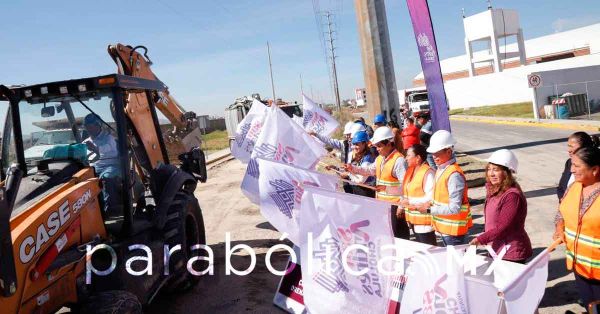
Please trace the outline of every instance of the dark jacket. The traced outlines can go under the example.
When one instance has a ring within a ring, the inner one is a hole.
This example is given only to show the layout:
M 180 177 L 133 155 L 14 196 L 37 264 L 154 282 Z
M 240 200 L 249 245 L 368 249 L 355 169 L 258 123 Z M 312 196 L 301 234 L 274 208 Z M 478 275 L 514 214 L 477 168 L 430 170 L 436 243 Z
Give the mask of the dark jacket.
M 490 191 L 491 185 L 487 184 L 486 186 L 488 193 L 484 210 L 485 220 L 485 232 L 477 237 L 480 243 L 485 244 L 490 244 L 498 255 L 504 246 L 511 245 L 502 259 L 512 261 L 517 261 L 529 258 L 532 254 L 532 248 L 531 243 L 525 228 L 525 221 L 527 213 L 527 203 L 524 195 L 520 190 L 515 187 L 510 188 L 501 194 L 491 195 Z
M 560 201 L 563 197 L 568 187 L 568 182 L 570 178 L 571 174 L 571 160 L 570 158 L 565 162 L 565 166 L 557 187 L 557 196 L 559 200 Z

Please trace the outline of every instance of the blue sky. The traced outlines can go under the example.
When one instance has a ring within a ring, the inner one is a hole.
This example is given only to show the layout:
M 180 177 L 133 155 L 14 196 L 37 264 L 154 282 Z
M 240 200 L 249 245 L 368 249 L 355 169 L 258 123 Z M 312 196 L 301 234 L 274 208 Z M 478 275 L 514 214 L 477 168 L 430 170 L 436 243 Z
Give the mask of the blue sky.
M 186 109 L 195 111 L 199 114 L 222 115 L 223 109 L 237 97 L 257 92 L 264 96 L 271 96 L 266 49 L 266 41 L 271 42 L 276 95 L 286 100 L 299 100 L 301 73 L 303 78 L 305 93 L 317 100 L 332 101 L 329 78 L 311 0 L 179 0 L 27 1 L 3 2 L 0 60 L 2 66 L 0 81 L 4 84 L 29 84 L 112 73 L 117 69 L 105 49 L 110 42 L 147 46 L 158 77 L 169 86 L 172 94 Z M 494 0 L 493 7 L 517 9 L 526 39 L 600 22 L 600 0 L 552 0 L 538 1 Z M 338 52 L 338 77 L 342 98 L 353 98 L 355 88 L 364 86 L 353 0 L 319 0 L 319 9 L 334 12 Z M 421 69 L 405 0 L 385 0 L 398 89 L 408 87 L 412 79 Z M 444 58 L 464 54 L 461 8 L 469 15 L 486 9 L 487 1 L 429 0 L 440 57 Z

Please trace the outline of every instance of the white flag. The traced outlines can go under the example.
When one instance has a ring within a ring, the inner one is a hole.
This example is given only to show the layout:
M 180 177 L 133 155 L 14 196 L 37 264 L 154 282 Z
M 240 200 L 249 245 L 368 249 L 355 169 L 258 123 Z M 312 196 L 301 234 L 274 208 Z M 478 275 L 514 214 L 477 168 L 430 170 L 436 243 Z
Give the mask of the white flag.
M 448 252 L 445 248 L 441 248 L 421 252 L 410 258 L 410 262 L 406 270 L 405 284 L 400 302 L 400 313 L 469 313 L 464 275 L 464 266 L 456 262 L 452 256 L 449 260 Z M 463 255 L 462 250 L 455 250 L 456 254 Z
M 288 233 L 287 238 L 298 246 L 298 237 L 299 231 L 298 216 L 300 208 L 300 201 L 304 190 L 304 186 L 314 186 L 323 188 L 328 190 L 335 191 L 339 180 L 336 176 L 329 175 L 298 168 L 278 162 L 270 161 L 258 158 L 258 164 L 261 171 L 259 179 L 260 201 L 260 209 L 262 214 L 278 231 Z
M 313 131 L 324 136 L 328 136 L 335 131 L 339 124 L 335 118 L 334 118 L 316 104 L 310 99 L 303 94 L 303 124 L 304 128 L 308 131 Z
M 301 262 L 304 293 L 304 301 L 310 313 L 385 313 L 390 292 L 390 277 L 381 273 L 377 263 L 383 258 L 393 258 L 394 250 L 384 248 L 393 246 L 394 240 L 390 222 L 390 207 L 389 203 L 354 195 L 328 191 L 323 189 L 306 186 L 301 200 L 300 223 Z
M 543 296 L 545 291 L 548 274 L 549 251 L 546 249 L 537 256 L 524 267 L 515 277 L 515 279 L 503 286 L 497 289 L 504 294 L 504 300 L 508 314 L 515 313 L 534 313 L 538 306 Z
M 231 151 L 232 155 L 244 163 L 248 162 L 250 158 L 254 145 L 261 131 L 268 107 L 258 100 L 254 99 L 251 107 L 247 114 L 239 124 L 238 124 L 235 135 L 235 142 L 232 146 Z
M 303 121 L 303 117 L 298 116 L 294 114 L 293 116 L 292 114 L 292 120 L 296 122 L 296 123 L 302 127 L 304 127 L 303 125 L 304 119 Z
M 314 169 L 320 158 L 326 154 L 326 150 L 312 137 L 293 121 L 278 107 L 272 106 L 267 112 L 265 120 L 261 132 L 256 141 L 242 184 L 242 191 L 253 203 L 259 204 L 259 195 L 258 178 L 260 174 L 260 170 L 255 158 L 278 161 L 298 167 L 306 169 Z

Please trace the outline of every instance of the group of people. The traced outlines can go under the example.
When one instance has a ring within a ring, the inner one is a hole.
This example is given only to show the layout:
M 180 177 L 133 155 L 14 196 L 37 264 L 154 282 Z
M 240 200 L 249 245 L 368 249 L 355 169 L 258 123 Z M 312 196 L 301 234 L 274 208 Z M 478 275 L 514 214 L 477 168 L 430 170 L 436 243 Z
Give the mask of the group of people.
M 466 244 L 472 221 L 466 177 L 456 160 L 454 147 L 457 143 L 450 132 L 441 129 L 431 134 L 431 123 L 426 115 L 417 117 L 418 126 L 409 121 L 403 130 L 387 126 L 383 117 L 378 115 L 374 121 L 374 130 L 372 138 L 363 129 L 365 123 L 351 122 L 346 125 L 346 140 L 338 141 L 318 136 L 324 142 L 341 151 L 347 178 L 354 182 L 373 185 L 374 193 L 366 193 L 365 188 L 360 193 L 349 187 L 346 192 L 370 196 L 391 203 L 392 228 L 395 237 L 409 239 L 411 229 L 416 241 L 437 246 L 436 231 L 440 236 L 444 245 L 455 245 Z M 557 191 L 560 203 L 556 219 L 555 239 L 561 239 L 566 245 L 567 268 L 575 272 L 576 282 L 582 303 L 586 308 L 591 301 L 600 300 L 600 198 L 600 152 L 597 141 L 587 133 L 577 132 L 568 138 L 568 158 Z M 503 249 L 503 259 L 524 264 L 532 255 L 532 245 L 525 228 L 527 212 L 527 200 L 515 177 L 518 169 L 518 161 L 514 153 L 506 149 L 500 149 L 491 154 L 486 167 L 486 196 L 484 208 L 485 227 L 484 232 L 472 238 L 469 243 L 473 245 L 490 245 L 498 255 Z M 375 154 L 368 146 L 375 147 Z

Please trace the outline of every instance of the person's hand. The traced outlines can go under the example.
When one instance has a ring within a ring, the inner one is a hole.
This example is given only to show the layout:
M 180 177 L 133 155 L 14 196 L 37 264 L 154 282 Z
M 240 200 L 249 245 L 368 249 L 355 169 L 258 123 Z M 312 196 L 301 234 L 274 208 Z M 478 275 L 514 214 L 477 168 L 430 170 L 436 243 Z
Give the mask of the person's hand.
M 560 239 L 562 243 L 565 243 L 564 225 L 564 221 L 561 220 L 556 224 L 555 231 L 553 235 L 553 240 L 555 240 Z
M 386 191 L 386 189 L 387 187 L 383 185 L 378 185 L 376 186 L 375 187 L 376 191 L 378 192 L 382 192 Z
M 308 134 L 312 136 L 316 136 L 317 133 L 313 131 L 309 131 Z
M 400 205 L 400 206 L 404 207 L 408 207 L 409 206 L 409 202 L 408 199 L 404 198 L 402 199 L 401 199 L 399 203 Z
M 349 180 L 350 178 L 349 174 L 345 173 L 341 173 L 343 174 L 340 174 L 340 176 L 342 179 Z
M 402 219 L 404 217 L 405 213 L 405 212 L 404 208 L 398 207 L 396 211 L 396 216 L 398 219 Z
M 427 213 L 428 208 L 430 207 L 428 202 L 424 204 L 419 204 L 413 208 L 421 213 Z
M 85 143 L 87 147 L 88 150 L 92 152 L 97 153 L 98 151 L 96 146 L 90 141 L 86 141 Z
M 353 168 L 354 167 L 350 164 L 344 164 L 342 167 L 344 170 L 350 173 L 354 173 Z
M 326 170 L 330 170 L 334 168 L 334 166 L 330 165 L 326 165 L 325 168 Z
M 473 239 L 472 239 L 469 244 L 469 245 L 473 245 L 478 246 L 483 245 L 480 242 L 477 237 Z

